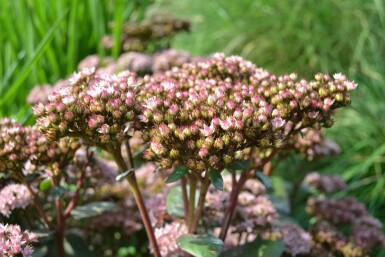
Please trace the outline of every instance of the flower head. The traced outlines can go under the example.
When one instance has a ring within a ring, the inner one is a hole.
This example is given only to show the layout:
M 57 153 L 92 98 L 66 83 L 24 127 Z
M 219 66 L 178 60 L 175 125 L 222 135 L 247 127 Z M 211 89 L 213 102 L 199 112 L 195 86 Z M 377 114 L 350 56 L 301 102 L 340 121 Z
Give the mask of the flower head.
M 39 105 L 35 106 L 34 113 L 37 118 L 37 128 L 51 141 L 68 136 L 83 138 L 87 143 L 100 146 L 106 148 L 113 147 L 128 137 L 127 127 L 129 127 L 129 123 L 133 123 L 135 118 L 134 89 L 136 85 L 136 80 L 133 73 L 123 72 L 116 75 L 107 73 L 94 74 L 95 69 L 91 68 L 87 68 L 77 73 L 74 73 L 70 79 L 70 85 L 55 92 L 50 96 L 49 101 L 45 106 Z
M 10 257 L 19 256 L 20 254 L 24 257 L 32 257 L 33 249 L 30 244 L 37 241 L 37 237 L 35 234 L 28 231 L 22 231 L 18 225 L 14 225 L 4 224 L 0 223 L 0 256 L 5 257 Z
M 0 121 L 0 173 L 3 172 L 13 171 L 14 172 L 20 172 L 24 164 L 28 157 L 24 150 L 25 143 L 26 139 L 26 135 L 25 130 L 21 124 L 11 119 L 7 118 L 1 118 Z
M 0 194 L 0 212 L 3 216 L 9 217 L 13 209 L 20 208 L 24 209 L 31 203 L 33 199 L 31 194 L 27 188 L 27 187 L 21 184 L 10 184 L 1 189 Z
M 193 168 L 199 171 L 212 167 L 221 170 L 233 160 L 240 156 L 240 152 L 251 146 L 261 149 L 272 148 L 282 145 L 287 139 L 285 132 L 285 124 L 291 123 L 296 127 L 313 127 L 330 126 L 332 122 L 331 115 L 334 109 L 347 105 L 351 101 L 348 91 L 354 88 L 344 75 L 337 75 L 334 80 L 327 75 L 317 74 L 315 81 L 298 80 L 296 74 L 283 75 L 279 77 L 265 70 L 258 68 L 253 64 L 236 56 L 226 57 L 222 54 L 216 54 L 208 60 L 196 63 L 191 63 L 164 73 L 145 77 L 143 85 L 139 89 L 136 99 L 141 104 L 143 113 L 142 124 L 145 138 L 161 144 L 164 149 L 159 153 L 146 154 L 150 159 L 169 164 L 169 154 L 172 149 L 179 151 L 181 157 L 174 160 L 184 163 L 188 160 L 192 169 L 192 163 L 201 163 Z M 167 137 L 158 137 L 164 130 L 164 126 L 170 127 L 170 132 Z M 219 160 L 213 163 L 209 158 Z M 195 146 L 190 143 L 195 141 Z

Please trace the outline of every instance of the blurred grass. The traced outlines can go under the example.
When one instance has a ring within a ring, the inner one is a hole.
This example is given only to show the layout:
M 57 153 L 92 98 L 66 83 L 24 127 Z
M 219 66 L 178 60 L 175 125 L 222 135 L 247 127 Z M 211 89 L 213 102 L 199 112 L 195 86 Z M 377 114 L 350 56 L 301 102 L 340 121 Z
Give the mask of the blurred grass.
M 219 51 L 229 54 L 236 54 L 248 59 L 260 66 L 279 74 L 294 72 L 309 79 L 315 72 L 326 72 L 330 73 L 341 72 L 345 73 L 360 85 L 353 95 L 352 107 L 345 108 L 337 113 L 335 126 L 326 133 L 341 145 L 344 153 L 336 158 L 319 163 L 315 167 L 325 172 L 342 174 L 351 184 L 350 193 L 365 201 L 373 213 L 385 222 L 385 76 L 385 4 L 383 0 L 342 0 L 338 1 L 328 0 L 319 1 L 295 0 L 222 1 L 218 0 L 210 1 L 199 0 L 191 1 L 178 1 L 162 0 L 152 9 L 156 11 L 191 19 L 193 23 L 192 35 L 180 35 L 175 40 L 174 47 L 186 50 L 198 55 L 204 55 Z
M 127 0 L 103 0 L 99 1 L 89 0 L 80 1 L 74 0 L 27 0 L 25 1 L 0 1 L 0 50 L 0 116 L 12 116 L 22 120 L 28 119 L 28 106 L 24 103 L 29 91 L 35 84 L 52 83 L 72 73 L 81 59 L 90 54 L 98 53 L 100 56 L 104 56 L 104 52 L 99 43 L 102 37 L 109 31 L 108 26 L 108 21 L 127 21 L 134 11 L 138 12 L 137 16 L 142 16 L 146 8 L 147 1 L 142 5 L 139 1 Z M 120 35 L 121 26 L 115 26 L 113 34 Z M 120 40 L 120 37 L 115 37 L 115 40 Z M 119 51 L 118 47 L 115 51 Z

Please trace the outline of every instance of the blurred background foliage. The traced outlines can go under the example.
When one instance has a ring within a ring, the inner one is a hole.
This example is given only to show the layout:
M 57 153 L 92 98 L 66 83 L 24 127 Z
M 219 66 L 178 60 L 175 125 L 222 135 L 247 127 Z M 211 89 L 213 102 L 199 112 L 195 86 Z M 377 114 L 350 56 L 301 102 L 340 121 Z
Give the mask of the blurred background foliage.
M 2 0 L 0 6 L 0 116 L 11 116 L 23 122 L 30 120 L 32 110 L 24 101 L 30 90 L 35 84 L 52 83 L 74 71 L 79 61 L 89 54 L 98 53 L 101 57 L 106 55 L 99 42 L 106 33 L 111 33 L 118 47 L 122 22 L 129 20 L 136 21 L 157 14 L 189 19 L 192 23 L 192 33 L 177 35 L 172 47 L 190 52 L 195 55 L 207 55 L 217 51 L 239 55 L 277 74 L 296 72 L 301 76 L 309 78 L 317 72 L 343 72 L 360 85 L 354 94 L 352 106 L 337 113 L 335 126 L 327 131 L 327 135 L 342 147 L 342 155 L 314 163 L 308 163 L 300 166 L 328 173 L 339 173 L 350 182 L 348 193 L 364 201 L 374 215 L 385 221 L 385 22 L 385 2 L 381 0 L 324 0 L 320 1 L 300 0 L 240 0 L 236 1 L 216 0 L 206 1 L 202 0 L 186 1 L 159 0 L 150 2 L 146 0 L 108 0 L 102 1 L 46 0 L 8 1 Z M 279 174 L 299 174 L 299 166 L 290 160 L 280 165 Z M 108 21 L 115 21 L 114 31 L 108 31 Z M 112 49 L 112 53 L 116 58 L 120 49 Z

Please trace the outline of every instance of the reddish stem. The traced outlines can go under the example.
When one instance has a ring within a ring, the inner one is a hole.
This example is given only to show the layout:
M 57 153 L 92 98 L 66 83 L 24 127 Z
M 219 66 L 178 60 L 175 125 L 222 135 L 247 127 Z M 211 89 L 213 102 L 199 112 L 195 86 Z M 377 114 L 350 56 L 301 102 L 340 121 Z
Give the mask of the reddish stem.
M 85 167 L 82 169 L 81 170 L 80 177 L 77 182 L 76 186 L 76 190 L 73 196 L 68 204 L 66 209 L 65 210 L 63 215 L 64 219 L 66 219 L 70 216 L 71 212 L 77 204 L 78 199 L 80 194 L 80 191 L 83 186 L 85 174 Z
M 137 204 L 148 237 L 155 257 L 161 257 L 159 248 L 154 233 L 149 216 L 142 197 L 138 184 L 136 179 L 135 172 L 133 172 L 127 176 L 127 178 Z M 129 163 L 128 161 L 129 166 L 126 164 L 121 154 L 121 150 L 119 149 L 113 152 L 113 156 L 116 162 L 119 167 L 123 172 L 134 167 L 134 165 L 132 162 L 132 158 L 130 155 L 130 149 L 128 146 L 127 150 L 129 154 Z
M 35 206 L 48 227 L 50 229 L 54 230 L 54 226 L 49 220 L 36 194 L 31 187 L 29 183 L 25 180 L 23 180 L 27 188 L 33 197 L 33 200 L 35 204 Z
M 222 222 L 220 235 L 219 238 L 224 242 L 226 238 L 229 227 L 231 223 L 232 219 L 238 199 L 239 194 L 241 191 L 244 185 L 249 177 L 249 171 L 242 173 L 238 181 L 232 189 L 232 190 L 229 197 L 229 201 L 228 205 L 226 209 L 224 218 Z
M 56 199 L 55 202 L 57 214 L 57 225 L 55 237 L 56 238 L 56 242 L 58 257 L 65 257 L 64 243 L 65 229 L 65 219 L 63 213 L 62 199 Z

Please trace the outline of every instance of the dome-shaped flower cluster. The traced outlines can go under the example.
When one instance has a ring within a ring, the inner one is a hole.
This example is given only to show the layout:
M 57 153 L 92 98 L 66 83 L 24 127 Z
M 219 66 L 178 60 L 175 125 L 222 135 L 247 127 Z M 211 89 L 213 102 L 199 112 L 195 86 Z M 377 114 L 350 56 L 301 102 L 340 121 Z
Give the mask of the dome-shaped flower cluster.
M 0 213 L 8 218 L 11 213 L 13 209 L 20 208 L 24 209 L 33 201 L 33 197 L 31 193 L 29 191 L 27 187 L 21 184 L 10 184 L 1 189 L 0 194 Z
M 177 222 L 167 223 L 164 227 L 159 228 L 155 228 L 155 236 L 158 242 L 158 243 L 160 250 L 161 255 L 165 257 L 175 257 L 180 256 L 181 252 L 182 252 L 178 246 L 176 241 L 178 237 L 182 236 L 183 234 L 187 233 L 187 228 L 184 224 Z
M 39 132 L 36 126 L 32 127 L 26 127 L 26 142 L 27 144 L 26 151 L 29 156 L 31 163 L 35 165 L 47 165 L 57 163 L 61 165 L 65 165 L 73 158 L 76 151 L 80 146 L 79 140 L 73 138 L 67 137 L 61 138 L 56 141 L 49 141 L 45 135 Z
M 346 183 L 341 176 L 337 175 L 338 174 L 328 175 L 321 175 L 320 173 L 316 172 L 310 172 L 304 179 L 303 183 L 308 186 L 312 187 L 320 191 L 320 192 L 327 193 L 337 192 L 346 188 Z
M 0 172 L 8 172 L 12 171 L 16 172 L 20 172 L 22 168 L 24 163 L 28 157 L 26 153 L 24 148 L 26 139 L 25 130 L 21 124 L 11 119 L 7 118 L 1 118 L 0 121 Z
M 145 126 L 144 139 L 150 141 L 150 147 L 146 154 L 146 158 L 161 162 L 164 168 L 170 168 L 175 161 L 183 163 L 192 170 L 201 171 L 211 167 L 221 170 L 235 160 L 244 158 L 243 150 L 248 147 L 253 146 L 260 148 L 272 148 L 282 145 L 286 139 L 285 124 L 289 122 L 293 123 L 295 129 L 310 127 L 332 126 L 331 116 L 333 109 L 350 104 L 350 96 L 348 92 L 356 87 L 356 83 L 348 81 L 344 75 L 336 74 L 333 79 L 328 75 L 317 74 L 314 81 L 298 80 L 295 74 L 286 75 L 279 77 L 265 70 L 255 67 L 252 63 L 235 56 L 226 57 L 222 54 L 216 54 L 207 61 L 185 65 L 162 74 L 144 78 L 145 82 L 137 96 L 137 100 L 143 109 L 141 119 Z
M 311 235 L 305 231 L 299 226 L 293 223 L 290 223 L 286 222 L 281 226 L 280 227 L 280 232 L 281 230 L 283 240 L 285 244 L 285 248 L 284 251 L 292 256 L 297 256 L 303 254 L 307 254 L 310 252 L 311 248 Z
M 22 231 L 18 225 L 12 225 L 4 224 L 0 223 L 0 256 L 6 257 L 10 257 L 19 256 L 28 257 L 32 256 L 33 249 L 30 244 L 37 241 L 37 235 L 28 231 Z
M 120 73 L 117 75 L 107 73 L 95 75 L 93 68 L 83 70 L 78 73 L 74 73 L 70 79 L 71 86 L 62 88 L 51 95 L 47 104 L 39 104 L 34 107 L 34 113 L 37 118 L 37 126 L 40 131 L 45 134 L 49 140 L 56 140 L 64 136 L 81 137 L 88 143 L 99 146 L 105 149 L 110 149 L 129 137 L 127 133 L 131 126 L 135 116 L 134 107 L 134 90 L 137 85 L 134 74 L 127 72 Z

